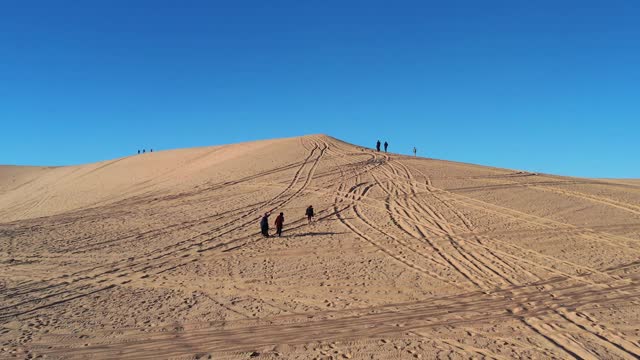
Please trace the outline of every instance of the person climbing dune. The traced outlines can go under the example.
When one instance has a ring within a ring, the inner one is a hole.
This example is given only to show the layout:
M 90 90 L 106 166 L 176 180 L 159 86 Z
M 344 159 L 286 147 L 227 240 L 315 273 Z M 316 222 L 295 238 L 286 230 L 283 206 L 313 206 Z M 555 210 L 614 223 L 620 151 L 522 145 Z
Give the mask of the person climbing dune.
M 275 221 L 276 231 L 277 235 L 280 237 L 281 237 L 284 221 L 284 214 L 281 212 L 277 217 Z
M 260 224 L 261 230 L 262 235 L 267 238 L 269 237 L 269 219 L 270 213 L 268 212 L 266 213 L 265 213 L 261 220 Z
M 314 210 L 312 205 L 310 205 L 306 210 L 305 215 L 306 215 L 308 219 L 308 223 L 310 224 L 312 223 L 312 219 L 314 215 Z

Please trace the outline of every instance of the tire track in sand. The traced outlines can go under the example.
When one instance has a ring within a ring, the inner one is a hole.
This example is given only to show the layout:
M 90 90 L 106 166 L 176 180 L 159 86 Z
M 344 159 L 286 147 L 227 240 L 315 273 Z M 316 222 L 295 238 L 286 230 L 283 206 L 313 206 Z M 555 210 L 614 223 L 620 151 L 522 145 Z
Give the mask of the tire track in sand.
M 131 273 L 138 273 L 139 278 L 145 278 L 149 276 L 146 272 L 152 268 L 164 272 L 163 268 L 179 266 L 170 261 L 180 259 L 183 264 L 198 260 L 194 258 L 188 261 L 182 260 L 195 254 L 193 249 L 207 244 L 226 234 L 254 222 L 252 220 L 241 224 L 216 235 L 216 238 L 209 239 L 194 244 L 193 242 L 197 237 L 212 234 L 207 232 L 164 248 L 165 252 L 154 256 L 146 256 L 139 260 L 131 262 L 121 262 L 110 264 L 116 268 L 90 274 L 85 274 L 72 278 L 61 276 L 48 281 L 58 281 L 53 287 L 64 286 L 63 290 L 52 293 L 47 292 L 53 288 L 51 284 L 33 290 L 22 289 L 24 295 L 32 295 L 44 290 L 44 294 L 6 306 L 1 309 L 5 313 L 0 315 L 0 321 L 9 319 L 92 294 L 93 290 L 85 293 L 81 292 L 87 290 L 96 285 L 100 287 L 99 291 L 131 282 Z M 302 187 L 276 206 L 281 206 L 290 201 L 304 190 L 304 187 L 308 185 L 318 164 L 326 149 L 320 149 L 320 153 L 316 158 L 311 167 Z M 314 152 L 320 147 L 316 145 L 303 165 L 299 168 L 289 186 L 270 201 L 272 203 L 293 187 L 299 181 L 302 171 L 312 157 Z M 216 228 L 219 230 L 239 220 L 235 220 Z M 22 309 L 27 305 L 36 303 L 37 305 L 28 309 Z M 209 250 L 212 248 L 196 250 L 200 252 Z M 159 260 L 169 256 L 169 260 Z M 13 308 L 13 313 L 5 311 Z
M 554 310 L 554 312 L 561 320 L 565 320 L 569 325 L 584 332 L 593 339 L 599 340 L 599 344 L 611 352 L 616 353 L 616 350 L 625 357 L 634 358 L 640 354 L 640 348 L 622 337 L 600 328 L 597 330 L 589 324 L 577 321 L 582 314 L 571 312 L 564 308 Z M 523 322 L 536 332 L 544 337 L 551 342 L 571 355 L 580 358 L 597 358 L 597 354 L 590 350 L 583 344 L 574 339 L 567 336 L 561 331 L 556 331 L 560 326 L 558 321 L 553 322 L 548 319 L 546 323 L 541 319 L 534 317 L 527 318 L 523 317 Z M 406 168 L 408 179 L 411 185 L 415 183 L 411 178 L 409 169 Z M 480 261 L 479 257 L 474 257 L 473 259 Z M 496 253 L 492 253 L 493 256 L 497 257 Z M 502 275 L 497 272 L 494 274 Z M 552 293 L 553 289 L 548 292 Z

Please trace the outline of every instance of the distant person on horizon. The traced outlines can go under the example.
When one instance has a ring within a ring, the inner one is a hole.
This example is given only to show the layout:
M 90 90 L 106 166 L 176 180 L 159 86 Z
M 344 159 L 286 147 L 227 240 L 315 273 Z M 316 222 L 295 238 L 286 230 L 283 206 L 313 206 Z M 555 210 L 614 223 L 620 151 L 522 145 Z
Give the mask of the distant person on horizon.
M 384 149 L 385 153 L 387 152 L 388 144 L 386 140 L 384 143 Z
M 284 221 L 284 215 L 282 211 L 277 217 L 275 221 L 276 231 L 277 235 L 280 237 L 281 237 Z
M 144 154 L 146 150 L 144 149 L 142 150 L 143 154 Z
M 265 213 L 261 220 L 260 224 L 261 230 L 262 235 L 266 238 L 270 237 L 269 236 L 269 222 L 268 217 L 269 219 L 270 213 L 268 212 L 266 213 Z
M 379 153 L 380 149 L 381 143 L 379 139 L 376 144 L 376 149 Z
M 310 224 L 312 223 L 312 219 L 314 215 L 314 210 L 312 205 L 310 205 L 306 210 L 305 216 L 306 215 L 308 219 L 308 223 Z
M 413 149 L 414 157 L 417 156 L 417 150 L 415 146 L 414 147 Z
M 151 154 L 153 151 L 153 149 L 150 149 Z
M 141 151 L 139 150 L 137 152 L 139 155 Z

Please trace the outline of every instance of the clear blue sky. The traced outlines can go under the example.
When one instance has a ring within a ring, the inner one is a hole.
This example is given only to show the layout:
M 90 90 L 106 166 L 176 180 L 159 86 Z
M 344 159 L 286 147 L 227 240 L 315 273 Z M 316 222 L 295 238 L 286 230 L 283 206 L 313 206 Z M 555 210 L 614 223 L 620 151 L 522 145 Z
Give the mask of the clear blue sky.
M 394 152 L 409 153 L 414 144 L 424 156 L 566 175 L 601 177 L 640 177 L 640 5 L 637 0 L 621 1 L 332 1 L 48 1 L 4 1 L 0 5 L 0 119 L 2 126 L 0 164 L 56 165 L 85 163 L 128 155 L 140 148 L 169 149 L 321 133 L 371 147 L 378 138 L 389 141 Z

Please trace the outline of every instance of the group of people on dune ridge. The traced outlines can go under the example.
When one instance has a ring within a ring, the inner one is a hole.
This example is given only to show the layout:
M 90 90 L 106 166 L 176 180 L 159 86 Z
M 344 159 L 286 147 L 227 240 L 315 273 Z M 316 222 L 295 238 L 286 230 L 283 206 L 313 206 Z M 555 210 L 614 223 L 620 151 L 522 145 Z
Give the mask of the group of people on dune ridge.
M 381 150 L 381 143 L 379 139 L 376 143 L 376 151 L 380 152 Z M 387 141 L 385 141 L 383 145 L 384 147 L 384 152 L 387 152 L 388 148 L 388 144 L 389 145 Z M 415 156 L 417 156 L 417 149 L 414 145 L 413 150 L 414 157 Z

